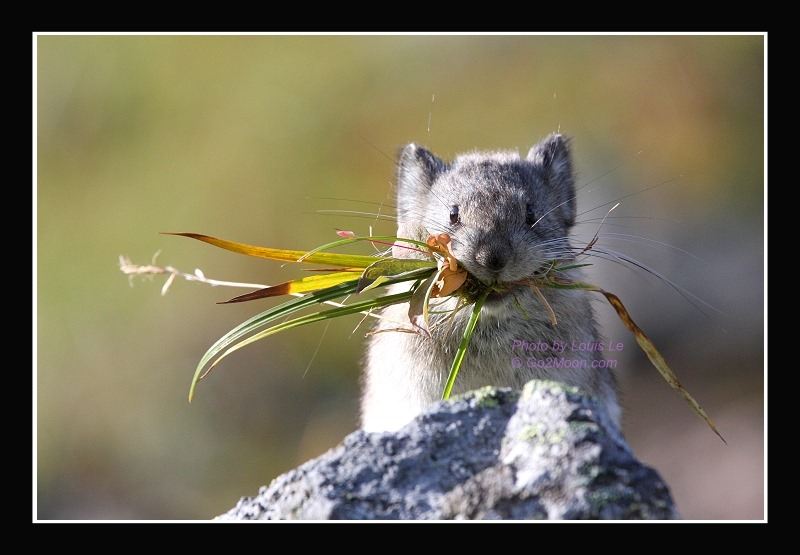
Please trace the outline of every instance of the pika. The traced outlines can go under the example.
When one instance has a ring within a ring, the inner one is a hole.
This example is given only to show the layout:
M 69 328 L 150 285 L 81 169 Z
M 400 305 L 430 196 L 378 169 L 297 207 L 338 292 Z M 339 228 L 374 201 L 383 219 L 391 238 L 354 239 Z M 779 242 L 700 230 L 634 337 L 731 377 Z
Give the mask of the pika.
M 603 356 L 597 350 L 523 351 L 518 346 L 591 343 L 602 342 L 589 294 L 585 291 L 548 288 L 539 289 L 558 320 L 554 326 L 542 300 L 529 285 L 516 285 L 557 261 L 570 263 L 580 251 L 570 244 L 569 233 L 576 220 L 576 198 L 569 138 L 554 133 L 533 146 L 524 159 L 512 151 L 466 153 L 447 163 L 422 146 L 410 143 L 400 151 L 396 182 L 398 237 L 425 241 L 428 236 L 447 232 L 452 240 L 452 252 L 470 274 L 485 283 L 504 286 L 487 298 L 452 390 L 453 395 L 489 385 L 519 389 L 530 379 L 548 379 L 576 386 L 593 396 L 619 427 L 621 415 L 616 382 L 612 370 L 591 364 Z M 441 396 L 471 311 L 462 310 L 446 321 L 459 300 L 450 296 L 430 317 L 430 337 L 414 333 L 408 317 L 409 303 L 390 306 L 382 310 L 368 338 L 361 379 L 361 427 L 367 431 L 388 431 L 400 428 Z M 392 255 L 404 258 L 425 256 L 396 242 Z M 582 363 L 547 365 L 548 357 Z M 564 276 L 580 280 L 580 269 L 571 269 Z

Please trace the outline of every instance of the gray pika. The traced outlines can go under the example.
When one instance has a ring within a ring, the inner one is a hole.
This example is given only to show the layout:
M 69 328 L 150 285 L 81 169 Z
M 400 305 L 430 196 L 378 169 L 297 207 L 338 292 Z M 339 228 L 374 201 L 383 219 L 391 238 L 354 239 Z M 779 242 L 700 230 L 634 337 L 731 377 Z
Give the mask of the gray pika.
M 592 361 L 602 359 L 602 351 L 572 349 L 573 344 L 602 343 L 588 292 L 546 288 L 540 289 L 558 319 L 555 327 L 543 302 L 529 285 L 516 285 L 554 261 L 570 262 L 580 250 L 572 247 L 568 235 L 576 219 L 575 187 L 568 138 L 554 133 L 533 146 L 523 160 L 516 152 L 474 152 L 461 155 L 448 164 L 421 146 L 412 143 L 401 149 L 396 180 L 398 236 L 425 241 L 429 235 L 450 234 L 454 254 L 471 274 L 485 283 L 506 285 L 507 291 L 492 293 L 485 304 L 453 388 L 452 395 L 489 385 L 519 389 L 530 379 L 548 379 L 574 385 L 594 396 L 618 426 L 621 415 L 615 378 L 610 368 L 592 368 Z M 383 308 L 368 340 L 362 377 L 361 424 L 366 431 L 396 430 L 441 396 L 471 310 L 458 311 L 453 321 L 442 322 L 448 314 L 431 314 L 431 337 L 412 332 L 406 303 Z M 583 367 L 529 367 L 528 357 L 545 361 L 549 357 L 585 360 Z M 521 350 L 518 345 L 552 345 L 556 342 L 569 346 L 561 353 Z M 396 243 L 392 254 L 401 257 L 424 257 Z M 456 306 L 457 298 L 448 298 L 437 312 L 448 312 Z M 565 277 L 580 278 L 580 270 L 573 269 Z

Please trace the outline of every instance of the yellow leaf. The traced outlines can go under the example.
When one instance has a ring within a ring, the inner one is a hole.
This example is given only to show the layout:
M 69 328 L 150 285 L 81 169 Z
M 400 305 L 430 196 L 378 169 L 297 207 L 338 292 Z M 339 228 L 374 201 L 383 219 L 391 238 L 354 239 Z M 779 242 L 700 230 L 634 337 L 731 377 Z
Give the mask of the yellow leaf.
M 296 262 L 301 259 L 306 263 L 331 264 L 345 268 L 349 267 L 363 269 L 382 258 L 373 256 L 341 254 L 320 252 L 307 256 L 307 251 L 276 249 L 255 246 L 221 239 L 201 234 L 178 232 L 161 232 L 165 234 L 189 237 L 222 248 L 229 251 L 256 257 L 265 258 L 279 261 Z
M 354 281 L 358 279 L 358 273 L 351 271 L 338 272 L 320 275 L 314 275 L 261 289 L 232 298 L 219 304 L 224 304 L 240 302 L 291 294 L 312 292 L 339 284 L 348 281 Z

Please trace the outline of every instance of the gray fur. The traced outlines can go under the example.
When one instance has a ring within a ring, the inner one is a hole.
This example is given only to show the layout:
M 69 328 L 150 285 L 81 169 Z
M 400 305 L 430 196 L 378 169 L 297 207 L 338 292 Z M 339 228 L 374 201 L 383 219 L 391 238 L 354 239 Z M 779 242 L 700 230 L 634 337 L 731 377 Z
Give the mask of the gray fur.
M 570 261 L 575 253 L 567 238 L 577 213 L 569 142 L 563 135 L 551 135 L 533 147 L 524 160 L 515 152 L 473 152 L 456 157 L 451 163 L 446 163 L 421 146 L 409 144 L 400 153 L 397 182 L 398 236 L 424 241 L 428 235 L 446 232 L 451 236 L 453 252 L 470 273 L 485 282 L 505 284 L 524 280 L 553 260 Z M 519 389 L 531 379 L 550 379 L 576 386 L 595 396 L 618 426 L 620 417 L 615 380 L 611 370 L 587 367 L 603 357 L 598 350 L 571 350 L 572 343 L 601 344 L 589 292 L 541 288 L 559 323 L 553 327 L 546 307 L 530 287 L 517 287 L 501 298 L 487 301 L 456 380 L 453 395 L 489 385 Z M 431 316 L 431 338 L 410 332 L 407 304 L 384 308 L 368 343 L 362 380 L 362 426 L 369 431 L 397 429 L 440 397 L 471 310 L 461 310 L 452 321 L 441 322 L 447 315 Z M 529 356 L 546 361 L 548 357 L 586 360 L 587 368 L 527 367 Z M 512 350 L 515 341 L 553 345 L 554 341 L 570 346 L 562 353 Z M 393 249 L 395 257 L 423 256 L 397 245 Z M 441 306 L 446 312 L 456 307 L 456 298 L 449 298 Z M 512 363 L 514 357 L 521 357 L 524 365 L 516 369 Z M 579 278 L 578 270 L 571 270 L 568 277 Z M 451 214 L 457 213 L 458 222 L 451 223 Z

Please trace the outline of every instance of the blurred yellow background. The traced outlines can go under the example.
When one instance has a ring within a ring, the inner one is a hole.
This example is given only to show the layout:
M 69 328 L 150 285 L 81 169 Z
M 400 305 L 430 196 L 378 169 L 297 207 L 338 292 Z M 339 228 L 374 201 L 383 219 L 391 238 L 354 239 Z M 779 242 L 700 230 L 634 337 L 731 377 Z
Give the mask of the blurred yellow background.
M 726 447 L 659 376 L 605 302 L 596 304 L 608 338 L 626 343 L 619 370 L 626 409 L 625 432 L 637 456 L 664 476 L 685 519 L 764 519 L 764 399 L 765 36 L 661 36 L 79 36 L 35 36 L 36 276 L 34 387 L 35 519 L 207 519 L 223 513 L 278 475 L 334 446 L 357 427 L 358 370 L 364 330 L 357 316 L 289 332 L 251 345 L 226 359 L 199 387 L 192 404 L 186 398 L 196 364 L 209 346 L 231 328 L 274 303 L 214 304 L 244 291 L 177 280 L 162 298 L 163 277 L 129 280 L 117 267 L 120 254 L 139 264 L 157 263 L 223 280 L 274 283 L 299 275 L 295 268 L 235 254 L 159 231 L 191 231 L 264 246 L 307 250 L 334 239 L 334 228 L 393 233 L 392 223 L 329 213 L 333 209 L 391 213 L 395 153 L 405 142 L 421 142 L 446 159 L 467 149 L 526 149 L 554 130 L 572 136 L 580 195 L 578 237 L 589 240 L 614 200 L 623 199 L 603 228 L 600 244 L 642 262 L 663 277 L 605 262 L 589 269 L 591 280 L 618 295 L 728 441 Z M 680 295 L 670 282 L 697 296 Z

